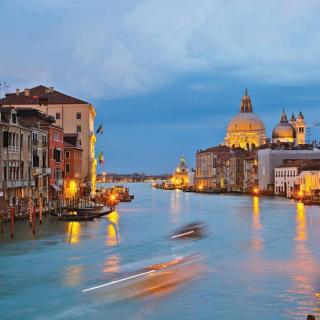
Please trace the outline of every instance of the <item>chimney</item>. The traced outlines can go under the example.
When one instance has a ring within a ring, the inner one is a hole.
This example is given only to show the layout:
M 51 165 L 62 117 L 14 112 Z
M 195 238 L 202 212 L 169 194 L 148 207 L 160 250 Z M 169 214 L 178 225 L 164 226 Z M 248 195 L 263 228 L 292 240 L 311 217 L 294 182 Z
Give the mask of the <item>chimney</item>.
M 54 91 L 54 87 L 49 87 L 50 91 L 50 93 L 53 93 Z
M 17 87 L 16 91 L 16 95 L 19 96 L 20 91 Z
M 26 97 L 29 96 L 30 96 L 30 89 L 26 88 L 25 87 L 24 94 Z

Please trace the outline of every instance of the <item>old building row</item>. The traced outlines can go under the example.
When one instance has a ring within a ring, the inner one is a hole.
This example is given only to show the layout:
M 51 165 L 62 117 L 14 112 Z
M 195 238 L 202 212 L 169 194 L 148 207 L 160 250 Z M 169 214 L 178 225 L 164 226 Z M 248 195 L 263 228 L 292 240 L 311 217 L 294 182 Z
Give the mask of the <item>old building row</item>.
M 40 202 L 45 206 L 51 205 L 55 201 L 77 196 L 81 193 L 91 194 L 95 192 L 96 162 L 94 155 L 94 147 L 95 143 L 94 126 L 95 111 L 93 106 L 88 103 L 43 86 L 39 86 L 34 88 L 7 94 L 0 102 L 0 166 L 0 193 L 2 206 L 16 205 L 18 211 L 22 209 L 31 197 L 36 204 Z

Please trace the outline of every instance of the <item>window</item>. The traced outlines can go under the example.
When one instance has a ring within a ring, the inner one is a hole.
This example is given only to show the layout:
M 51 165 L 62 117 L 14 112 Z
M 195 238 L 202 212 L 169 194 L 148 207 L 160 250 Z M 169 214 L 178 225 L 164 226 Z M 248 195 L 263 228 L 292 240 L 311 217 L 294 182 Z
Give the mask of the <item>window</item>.
M 65 152 L 65 157 L 69 159 L 70 157 L 70 152 L 68 151 Z
M 6 162 L 4 162 L 3 167 L 3 179 L 6 180 L 7 180 L 7 169 Z
M 53 157 L 56 161 L 57 162 L 61 162 L 61 150 L 56 148 L 55 147 Z
M 81 126 L 79 124 L 77 127 L 77 131 L 78 133 L 81 132 Z
M 24 179 L 24 163 L 25 162 L 21 161 L 20 166 L 20 178 L 23 179 Z
M 56 132 L 54 132 L 54 137 L 53 137 L 55 141 L 60 141 L 60 133 Z
M 32 133 L 32 141 L 35 143 L 39 142 L 38 141 L 38 137 L 37 133 Z
M 8 136 L 8 131 L 4 131 L 3 134 L 3 147 L 8 147 L 8 138 L 9 134 Z
M 47 154 L 46 150 L 42 150 L 43 155 L 42 156 L 42 160 L 43 164 L 42 162 L 42 167 L 45 167 L 43 168 L 47 167 Z
M 12 113 L 12 123 L 17 123 L 17 115 L 14 113 Z
M 21 134 L 20 137 L 20 147 L 22 150 L 23 144 L 23 134 Z
M 33 152 L 33 167 L 38 168 L 39 166 L 39 158 L 38 154 L 37 149 L 34 149 Z
M 76 119 L 81 119 L 81 112 L 77 112 L 76 115 Z
M 56 120 L 60 120 L 61 119 L 61 115 L 58 111 L 56 114 Z
M 66 174 L 70 174 L 70 164 L 68 163 L 66 163 L 65 168 L 65 172 Z
M 42 143 L 43 145 L 47 145 L 47 136 L 46 135 L 42 135 Z

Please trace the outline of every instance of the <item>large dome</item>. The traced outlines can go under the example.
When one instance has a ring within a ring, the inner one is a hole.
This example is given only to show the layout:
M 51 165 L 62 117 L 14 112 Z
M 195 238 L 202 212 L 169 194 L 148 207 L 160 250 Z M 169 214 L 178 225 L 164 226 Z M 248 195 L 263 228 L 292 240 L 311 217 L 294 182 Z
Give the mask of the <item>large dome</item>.
M 236 116 L 232 118 L 227 127 L 227 132 L 235 132 L 244 131 L 248 132 L 253 131 L 265 131 L 265 127 L 262 121 L 255 113 L 251 112 L 241 112 L 236 115 Z
M 240 110 L 238 114 L 232 118 L 227 127 L 227 132 L 224 141 L 226 146 L 233 147 L 239 147 L 247 149 L 253 148 L 261 145 L 265 144 L 267 140 L 265 131 L 265 127 L 262 121 L 253 111 L 250 97 L 246 89 L 244 95 L 242 98 L 240 105 Z

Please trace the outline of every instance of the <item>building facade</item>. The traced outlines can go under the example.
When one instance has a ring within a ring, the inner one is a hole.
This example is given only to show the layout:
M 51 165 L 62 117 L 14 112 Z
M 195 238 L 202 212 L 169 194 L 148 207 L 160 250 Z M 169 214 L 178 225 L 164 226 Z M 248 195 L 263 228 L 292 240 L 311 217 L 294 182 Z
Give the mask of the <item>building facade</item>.
M 275 175 L 274 177 L 275 168 L 282 166 L 285 160 L 303 160 L 320 159 L 320 150 L 309 147 L 304 149 L 296 149 L 289 146 L 286 147 L 283 145 L 278 148 L 275 147 L 271 148 L 258 150 L 258 172 L 259 190 L 273 193 L 275 189 Z
M 72 136 L 70 135 L 65 137 L 64 146 L 64 157 L 65 161 L 64 178 L 64 195 L 66 199 L 78 199 L 81 194 L 81 177 L 82 155 L 83 150 L 80 145 L 78 136 L 74 135 Z
M 23 127 L 20 123 L 16 111 L 10 107 L 0 107 L 0 150 L 1 159 L 0 163 L 1 199 L 1 208 L 5 213 L 9 206 L 15 206 L 18 213 L 26 209 L 27 205 L 28 199 L 32 195 L 32 191 L 35 186 L 35 181 L 32 169 L 32 144 L 31 140 L 32 136 L 32 129 Z
M 9 104 L 15 107 L 24 108 L 34 108 L 54 117 L 56 121 L 56 125 L 62 127 L 65 133 L 78 133 L 82 149 L 82 166 L 81 179 L 84 180 L 94 193 L 96 188 L 96 171 L 95 146 L 96 138 L 94 130 L 94 120 L 96 115 L 95 108 L 90 103 L 67 95 L 60 92 L 51 87 L 49 88 L 41 85 L 30 89 L 26 89 L 21 92 L 17 89 L 16 93 L 8 93 L 0 102 L 1 103 Z

